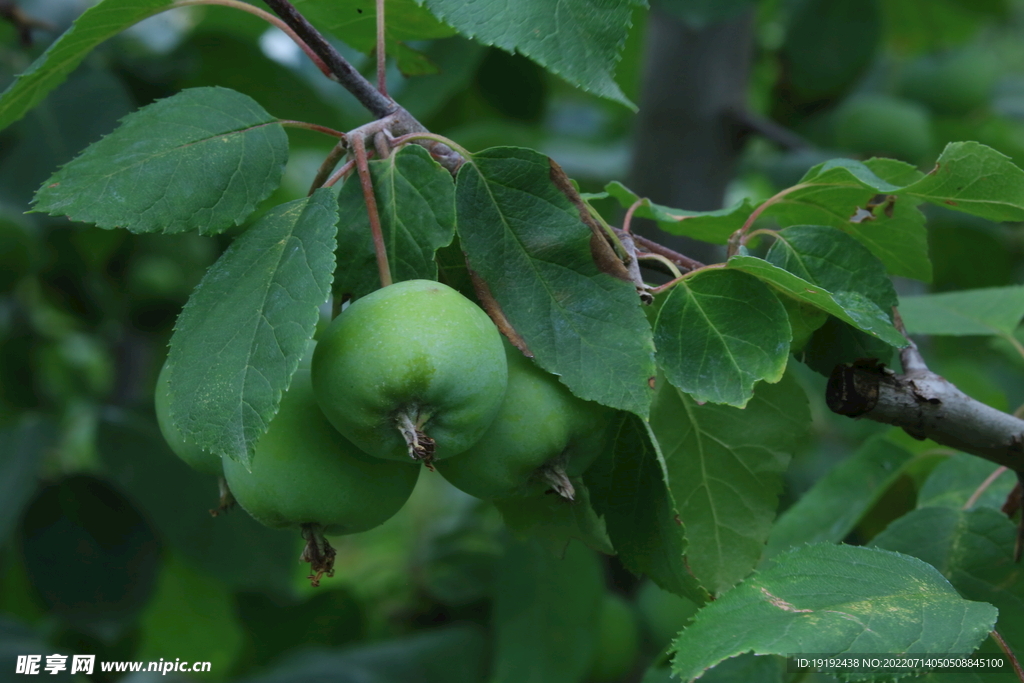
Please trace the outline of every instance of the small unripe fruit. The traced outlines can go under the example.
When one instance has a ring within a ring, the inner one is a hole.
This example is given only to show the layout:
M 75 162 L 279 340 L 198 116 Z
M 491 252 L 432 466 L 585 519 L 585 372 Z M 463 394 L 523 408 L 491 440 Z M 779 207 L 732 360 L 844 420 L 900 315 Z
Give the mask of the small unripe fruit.
M 551 489 L 571 500 L 573 491 L 568 479 L 578 477 L 592 464 L 601 451 L 611 409 L 576 397 L 553 375 L 542 370 L 510 344 L 505 343 L 508 364 L 508 388 L 500 410 L 484 436 L 464 453 L 438 464 L 437 469 L 449 482 L 465 492 L 482 499 L 494 499 L 539 495 Z
M 224 457 L 223 473 L 236 500 L 256 520 L 271 528 L 295 527 L 305 524 L 318 524 L 327 535 L 351 534 L 376 527 L 398 512 L 410 495 L 418 478 L 419 469 L 367 456 L 336 431 L 322 414 L 312 394 L 308 353 L 281 399 L 279 411 L 256 446 L 250 472 L 240 463 Z
M 483 435 L 500 407 L 507 383 L 507 369 L 501 337 L 493 323 L 481 309 L 451 288 L 436 281 L 417 280 L 395 283 L 360 299 L 343 311 L 323 334 L 313 358 L 312 378 L 317 400 L 330 422 L 359 448 L 375 457 L 408 462 L 440 460 L 465 451 Z
M 164 439 L 172 451 L 192 468 L 202 473 L 220 477 L 222 473 L 222 467 L 221 458 L 201 449 L 197 443 L 187 441 L 173 423 L 170 412 L 170 389 L 168 383 L 169 365 L 165 362 L 158 376 L 154 398 L 155 402 L 157 421 Z

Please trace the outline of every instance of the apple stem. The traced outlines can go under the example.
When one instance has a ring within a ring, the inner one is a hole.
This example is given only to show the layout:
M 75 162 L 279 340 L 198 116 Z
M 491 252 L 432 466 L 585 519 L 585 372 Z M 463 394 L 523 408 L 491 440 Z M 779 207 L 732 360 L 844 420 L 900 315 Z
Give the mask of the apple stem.
M 544 481 L 551 485 L 553 491 L 568 501 L 575 501 L 575 489 L 561 465 L 557 464 L 547 464 L 538 468 L 537 475 Z
M 235 507 L 236 501 L 224 477 L 218 477 L 219 495 L 219 504 L 217 508 L 209 510 L 211 516 L 216 517 L 229 511 Z
M 308 577 L 313 587 L 318 587 L 322 576 L 326 574 L 329 578 L 334 575 L 334 563 L 336 552 L 324 536 L 322 525 L 314 523 L 305 523 L 300 525 L 302 536 L 306 541 L 306 545 L 300 557 L 301 561 L 310 563 L 312 574 Z
M 428 468 L 432 469 L 432 462 L 436 445 L 434 440 L 423 432 L 418 424 L 413 420 L 413 416 L 418 417 L 418 409 L 410 408 L 400 412 L 397 416 L 397 426 L 407 445 L 409 456 L 414 460 L 423 462 Z

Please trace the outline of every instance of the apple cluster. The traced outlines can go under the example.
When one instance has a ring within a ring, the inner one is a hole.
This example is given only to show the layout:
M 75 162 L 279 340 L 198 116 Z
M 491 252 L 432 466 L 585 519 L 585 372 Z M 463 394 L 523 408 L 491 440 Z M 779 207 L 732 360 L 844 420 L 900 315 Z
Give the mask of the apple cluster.
M 309 542 L 305 558 L 329 573 L 331 550 L 322 535 L 352 534 L 373 528 L 393 516 L 409 498 L 424 464 L 470 495 L 489 500 L 556 493 L 571 501 L 575 492 L 572 481 L 594 462 L 602 447 L 608 408 L 576 398 L 554 376 L 542 370 L 503 338 L 491 320 L 478 306 L 453 289 L 436 281 L 416 280 L 393 284 L 351 303 L 310 345 L 282 399 L 278 412 L 258 442 L 250 466 L 210 454 L 184 438 L 170 418 L 166 363 L 158 379 L 155 398 L 159 428 L 173 451 L 194 469 L 222 477 L 231 496 L 256 520 L 272 528 L 301 527 Z

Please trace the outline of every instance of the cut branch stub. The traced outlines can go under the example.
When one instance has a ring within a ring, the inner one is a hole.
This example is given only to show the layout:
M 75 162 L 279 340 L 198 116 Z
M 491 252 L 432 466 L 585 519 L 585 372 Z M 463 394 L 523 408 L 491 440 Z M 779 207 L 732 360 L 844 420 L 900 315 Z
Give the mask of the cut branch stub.
M 851 417 L 862 417 L 899 427 L 918 440 L 928 438 L 938 443 L 983 458 L 1016 471 L 1024 471 L 1024 421 L 986 405 L 966 395 L 946 379 L 930 371 L 919 371 L 898 375 L 872 359 L 836 366 L 829 380 L 825 401 L 833 412 Z

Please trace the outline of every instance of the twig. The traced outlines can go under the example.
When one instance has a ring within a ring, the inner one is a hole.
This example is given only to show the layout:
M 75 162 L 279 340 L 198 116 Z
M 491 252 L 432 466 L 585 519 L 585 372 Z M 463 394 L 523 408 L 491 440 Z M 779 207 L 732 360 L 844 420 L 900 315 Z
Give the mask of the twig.
M 387 96 L 386 79 L 386 58 L 385 27 L 385 0 L 376 0 L 376 27 L 377 37 L 376 52 L 377 89 L 382 95 Z
M 294 120 L 278 120 L 277 123 L 283 126 L 308 130 L 325 134 L 340 140 L 344 140 L 346 136 L 343 132 L 324 126 L 317 124 Z
M 331 187 L 343 178 L 347 177 L 355 167 L 356 161 L 355 159 L 351 159 L 340 168 L 324 183 L 323 187 Z
M 854 418 L 861 417 L 900 427 L 915 439 L 928 438 L 938 443 L 985 459 L 1015 471 L 1024 471 L 1024 421 L 980 402 L 966 395 L 946 379 L 928 370 L 913 370 L 900 376 L 873 359 L 864 359 L 856 362 L 838 365 L 831 374 L 826 391 L 826 403 L 833 412 Z
M 622 232 L 629 234 L 630 232 L 632 219 L 636 210 L 644 203 L 644 199 L 638 199 L 629 207 L 623 220 Z
M 648 252 L 662 256 L 666 258 L 685 270 L 690 271 L 705 267 L 703 263 L 679 253 L 671 249 L 642 236 L 634 234 L 633 239 L 637 246 Z M 621 237 L 621 231 L 616 230 L 616 233 Z
M 329 178 L 331 173 L 348 149 L 348 143 L 346 138 L 341 138 L 321 164 L 315 177 L 310 186 L 309 195 L 313 194 L 315 190 L 325 185 Z
M 377 118 L 382 118 L 397 111 L 399 107 L 394 101 L 380 92 L 368 81 L 346 60 L 324 38 L 296 9 L 288 0 L 265 0 L 266 4 L 290 27 L 315 54 L 319 56 L 338 82 L 354 95 L 361 104 Z
M 969 510 L 977 501 L 987 488 L 989 488 L 994 481 L 1009 469 L 1004 466 L 1000 466 L 989 475 L 976 489 L 962 507 L 962 510 Z
M 989 634 L 992 638 L 1007 656 L 1013 665 L 1014 671 L 1020 681 L 1024 682 L 1024 670 L 1011 649 L 999 633 L 995 629 Z
M 806 140 L 789 129 L 768 118 L 762 116 L 746 108 L 728 110 L 724 115 L 745 132 L 757 134 L 787 150 L 800 150 L 811 149 L 812 145 Z
M 20 45 L 24 48 L 30 48 L 33 42 L 31 32 L 33 28 L 51 31 L 56 31 L 56 27 L 45 21 L 34 18 L 23 12 L 13 0 L 5 0 L 0 3 L 0 17 L 13 25 L 18 34 Z
M 383 237 L 379 214 L 368 165 L 365 143 L 362 136 L 354 136 L 351 141 L 355 157 L 356 167 L 360 180 L 369 217 L 370 227 L 375 250 L 381 286 L 386 287 L 392 284 L 386 248 Z

